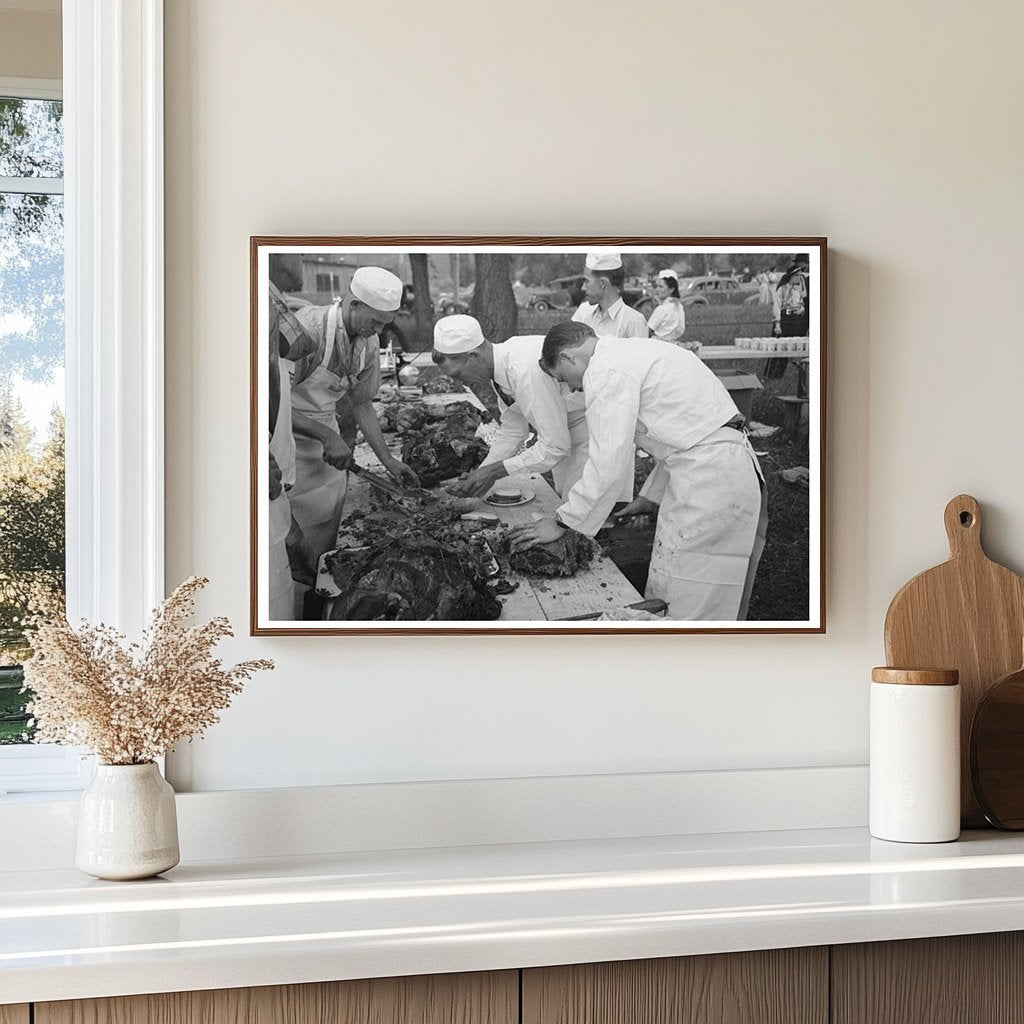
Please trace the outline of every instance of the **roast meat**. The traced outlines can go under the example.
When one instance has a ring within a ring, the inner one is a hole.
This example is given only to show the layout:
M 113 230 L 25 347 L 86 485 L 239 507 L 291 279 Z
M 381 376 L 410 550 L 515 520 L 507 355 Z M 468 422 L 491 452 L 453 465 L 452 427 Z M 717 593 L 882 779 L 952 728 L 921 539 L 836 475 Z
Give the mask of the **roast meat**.
M 555 541 L 536 545 L 528 549 L 511 552 L 507 558 L 512 569 L 527 576 L 556 577 L 571 577 L 588 566 L 594 555 L 595 545 L 590 539 L 574 531 L 566 530 L 561 538 Z
M 440 420 L 426 422 L 419 430 L 407 430 L 403 437 L 402 460 L 418 474 L 422 486 L 430 488 L 474 469 L 483 461 L 489 449 L 486 443 L 475 435 L 485 415 L 469 402 L 454 402 L 445 407 L 445 417 Z
M 384 509 L 346 520 L 343 528 L 356 546 L 338 549 L 326 562 L 341 593 L 333 602 L 331 619 L 353 621 L 403 621 L 492 620 L 499 617 L 502 607 L 487 584 L 494 559 L 477 534 L 467 532 L 454 511 L 438 509 L 411 514 Z

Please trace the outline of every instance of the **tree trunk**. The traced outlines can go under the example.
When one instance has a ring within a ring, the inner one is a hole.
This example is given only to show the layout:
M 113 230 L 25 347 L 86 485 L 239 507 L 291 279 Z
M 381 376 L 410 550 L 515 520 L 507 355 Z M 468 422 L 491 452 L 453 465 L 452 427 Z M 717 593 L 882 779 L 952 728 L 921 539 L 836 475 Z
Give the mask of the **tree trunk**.
M 432 348 L 434 319 L 433 304 L 430 296 L 428 255 L 424 253 L 410 253 L 409 258 L 412 274 L 413 296 L 413 310 L 415 321 L 416 351 L 426 351 Z
M 518 310 L 512 286 L 512 258 L 510 254 L 475 254 L 475 283 L 470 312 L 480 321 L 485 338 L 495 343 L 502 342 L 517 332 Z
M 302 291 L 302 254 L 279 254 L 272 254 L 269 259 L 269 277 L 272 283 L 284 293 L 296 293 Z

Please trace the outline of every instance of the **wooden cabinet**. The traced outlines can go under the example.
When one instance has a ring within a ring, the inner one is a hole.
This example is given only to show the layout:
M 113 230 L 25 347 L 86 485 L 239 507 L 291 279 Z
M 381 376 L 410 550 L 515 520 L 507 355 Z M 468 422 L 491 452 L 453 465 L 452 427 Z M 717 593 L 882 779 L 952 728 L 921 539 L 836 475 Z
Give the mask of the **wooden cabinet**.
M 828 948 L 818 947 L 534 969 L 523 971 L 522 1024 L 755 1024 L 828 1024 Z
M 34 1024 L 518 1024 L 518 971 L 429 976 L 151 995 L 35 1004 Z
M 833 1024 L 1015 1024 L 1024 1021 L 1024 933 L 996 933 L 988 934 L 834 946 L 832 950 L 831 979 Z
M 33 1017 L 28 1006 L 0 1006 L 0 1024 L 142 1024 L 1024 1024 L 1024 932 L 750 952 L 502 971 L 36 1003 Z

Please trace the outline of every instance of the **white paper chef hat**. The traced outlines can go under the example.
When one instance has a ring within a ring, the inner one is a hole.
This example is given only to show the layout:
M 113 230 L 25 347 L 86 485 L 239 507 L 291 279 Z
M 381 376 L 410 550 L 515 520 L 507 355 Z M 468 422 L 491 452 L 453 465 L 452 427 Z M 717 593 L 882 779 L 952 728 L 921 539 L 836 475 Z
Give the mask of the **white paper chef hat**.
M 658 272 L 658 279 L 670 279 L 678 281 L 678 273 L 672 269 L 664 269 Z
M 474 317 L 463 314 L 456 314 L 441 318 L 435 323 L 433 348 L 437 351 L 446 355 L 457 354 L 472 351 L 484 343 L 484 338 L 480 324 Z
M 371 266 L 364 266 L 357 269 L 352 277 L 349 288 L 354 297 L 374 309 L 383 312 L 392 312 L 398 310 L 401 302 L 403 287 L 402 281 L 394 274 L 382 268 Z
M 593 250 L 587 254 L 585 266 L 587 270 L 596 271 L 605 271 L 618 269 L 623 266 L 620 252 L 608 249 Z

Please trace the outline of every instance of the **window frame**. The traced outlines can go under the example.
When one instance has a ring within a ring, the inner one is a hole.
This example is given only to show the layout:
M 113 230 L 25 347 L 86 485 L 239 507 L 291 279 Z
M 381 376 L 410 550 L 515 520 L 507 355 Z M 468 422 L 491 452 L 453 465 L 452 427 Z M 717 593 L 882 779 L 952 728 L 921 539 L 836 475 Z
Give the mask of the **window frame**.
M 164 459 L 163 0 L 63 0 L 63 80 L 0 79 L 0 88 L 25 90 L 23 97 L 64 100 L 66 467 L 67 617 L 105 622 L 137 637 L 149 612 L 164 597 Z M 54 794 L 84 788 L 92 774 L 92 759 L 82 759 L 77 751 L 46 745 L 13 745 L 0 749 L 0 793 Z

